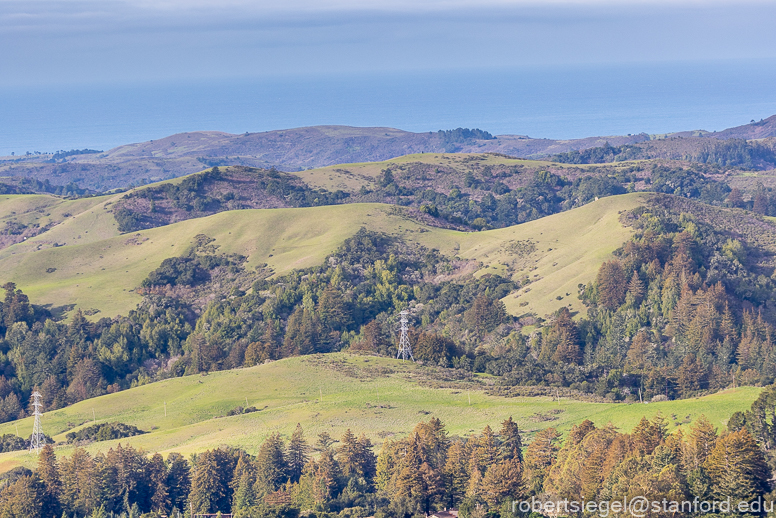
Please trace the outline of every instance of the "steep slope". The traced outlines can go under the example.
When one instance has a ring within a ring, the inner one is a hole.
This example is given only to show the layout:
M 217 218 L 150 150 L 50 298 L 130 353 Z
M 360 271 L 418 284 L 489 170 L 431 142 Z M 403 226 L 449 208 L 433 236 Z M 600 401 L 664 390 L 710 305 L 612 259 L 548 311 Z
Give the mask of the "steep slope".
M 249 269 L 268 265 L 277 274 L 318 264 L 361 227 L 401 237 L 405 241 L 439 249 L 444 254 L 478 262 L 473 270 L 479 275 L 489 272 L 532 280 L 530 287 L 504 300 L 511 313 L 535 312 L 542 316 L 561 306 L 570 306 L 575 312 L 583 309 L 576 298 L 577 284 L 587 282 L 594 276 L 600 262 L 629 237 L 631 231 L 618 223 L 619 212 L 636 207 L 643 202 L 643 195 L 634 194 L 603 198 L 580 208 L 512 227 L 482 232 L 462 232 L 429 226 L 414 219 L 408 209 L 380 204 L 355 204 L 295 209 L 268 209 L 231 211 L 120 236 L 110 222 L 106 200 L 65 224 L 0 252 L 0 267 L 5 281 L 13 281 L 35 301 L 63 313 L 77 307 L 102 317 L 128 313 L 142 298 L 134 291 L 145 277 L 165 259 L 183 254 L 199 234 L 212 238 L 221 252 L 246 255 Z
M 488 394 L 489 378 L 480 377 L 457 379 L 453 372 L 385 358 L 332 354 L 331 355 L 291 358 L 251 368 L 171 379 L 84 401 L 70 407 L 45 413 L 42 419 L 44 431 L 58 441 L 64 441 L 66 432 L 76 431 L 93 423 L 120 422 L 136 426 L 150 433 L 134 437 L 90 444 L 86 448 L 92 452 L 105 451 L 119 443 L 141 447 L 148 451 L 192 453 L 224 445 L 238 446 L 254 454 L 265 437 L 274 432 L 290 435 L 297 423 L 301 423 L 309 439 L 324 431 L 338 439 L 347 428 L 356 434 L 365 433 L 378 448 L 385 439 L 407 434 L 416 422 L 434 417 L 441 419 L 451 434 L 464 436 L 479 432 L 487 424 L 496 430 L 500 422 L 512 416 L 529 439 L 536 431 L 552 426 L 563 432 L 586 418 L 602 425 L 611 422 L 623 431 L 630 431 L 642 416 L 651 417 L 659 412 L 668 419 L 669 431 L 689 423 L 704 413 L 715 426 L 723 427 L 732 412 L 747 409 L 760 392 L 759 388 L 743 387 L 696 399 L 639 405 L 582 402 L 567 398 L 533 397 L 507 398 Z M 20 465 L 31 466 L 36 460 L 26 452 L 0 453 L 0 472 Z M 0 425 L 0 434 L 30 435 L 32 418 Z M 223 418 L 233 408 L 246 406 L 246 402 L 260 411 Z M 70 455 L 73 446 L 59 446 L 57 455 Z

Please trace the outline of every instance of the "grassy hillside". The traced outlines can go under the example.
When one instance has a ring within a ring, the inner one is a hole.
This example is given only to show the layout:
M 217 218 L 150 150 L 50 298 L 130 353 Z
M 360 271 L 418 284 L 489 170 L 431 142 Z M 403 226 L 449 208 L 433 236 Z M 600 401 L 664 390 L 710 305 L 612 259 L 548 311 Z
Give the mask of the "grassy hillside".
M 624 431 L 629 431 L 642 416 L 651 417 L 660 411 L 670 422 L 670 430 L 689 423 L 703 412 L 716 426 L 723 427 L 731 412 L 747 408 L 760 392 L 758 388 L 739 388 L 700 398 L 643 405 L 592 403 L 544 397 L 528 398 L 505 398 L 485 394 L 490 378 L 484 377 L 460 381 L 445 381 L 448 372 L 386 358 L 332 354 L 323 356 L 295 357 L 251 368 L 172 379 L 81 402 L 68 408 L 45 413 L 42 419 L 44 432 L 63 442 L 66 432 L 90 425 L 95 418 L 98 423 L 118 421 L 134 425 L 150 433 L 133 438 L 90 444 L 89 451 L 105 450 L 119 442 L 132 444 L 150 451 L 190 453 L 227 444 L 241 447 L 254 454 L 267 434 L 278 432 L 289 435 L 299 421 L 310 439 L 323 430 L 338 438 L 348 427 L 356 433 L 366 433 L 378 447 L 385 439 L 406 434 L 419 421 L 438 416 L 446 424 L 450 433 L 463 436 L 479 432 L 487 423 L 493 427 L 511 415 L 530 438 L 537 430 L 553 426 L 564 432 L 587 417 L 599 425 L 611 422 Z M 32 465 L 36 459 L 24 451 L 0 454 L 0 472 L 18 465 Z M 0 425 L 0 434 L 17 433 L 26 437 L 31 433 L 32 418 Z M 219 417 L 238 406 L 244 406 L 250 404 L 261 411 L 230 417 Z M 56 452 L 67 455 L 72 449 L 64 445 Z
M 582 309 L 576 297 L 577 285 L 592 279 L 601 261 L 628 238 L 630 232 L 618 222 L 618 213 L 643 203 L 643 195 L 634 194 L 605 198 L 577 209 L 516 226 L 483 232 L 461 232 L 430 227 L 411 219 L 403 209 L 381 204 L 353 204 L 311 208 L 231 211 L 130 234 L 118 235 L 107 203 L 114 197 L 90 198 L 93 205 L 76 216 L 38 236 L 0 251 L 0 267 L 4 281 L 14 281 L 36 302 L 63 311 L 77 307 L 87 310 L 99 310 L 98 317 L 125 314 L 142 299 L 134 291 L 144 278 L 166 258 L 182 254 L 199 233 L 214 238 L 221 251 L 247 255 L 249 268 L 267 264 L 277 273 L 316 265 L 361 227 L 388 233 L 480 264 L 471 266 L 479 275 L 489 272 L 522 277 L 528 274 L 533 282 L 519 294 L 509 296 L 505 301 L 509 310 L 517 315 L 529 311 L 544 315 L 563 305 L 571 305 L 574 310 Z
M 15 243 L 30 242 L 18 245 L 20 249 L 37 249 L 55 244 L 72 244 L 78 240 L 89 240 L 102 239 L 118 234 L 113 217 L 105 211 L 104 206 L 115 196 L 103 196 L 82 198 L 72 200 L 50 195 L 0 195 L 0 231 L 4 231 L 0 238 L 0 249 Z M 34 238 L 45 232 L 45 237 Z

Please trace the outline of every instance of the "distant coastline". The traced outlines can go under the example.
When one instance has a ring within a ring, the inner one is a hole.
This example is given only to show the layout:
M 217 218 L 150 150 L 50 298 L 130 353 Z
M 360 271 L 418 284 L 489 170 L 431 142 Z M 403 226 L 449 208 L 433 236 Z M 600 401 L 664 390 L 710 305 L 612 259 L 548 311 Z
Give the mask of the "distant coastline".
M 154 139 L 184 131 L 213 130 L 240 133 L 325 124 L 392 127 L 417 132 L 475 126 L 495 134 L 519 134 L 539 138 L 569 139 L 598 135 L 625 135 L 638 132 L 659 133 L 696 129 L 719 130 L 776 114 L 776 67 L 773 62 L 747 62 L 708 62 L 638 65 L 617 65 L 556 68 L 530 68 L 507 71 L 476 70 L 362 75 L 347 77 L 248 79 L 213 82 L 186 81 L 129 86 L 95 85 L 58 87 L 0 88 L 4 102 L 0 105 L 0 155 L 85 148 L 109 149 L 118 145 Z

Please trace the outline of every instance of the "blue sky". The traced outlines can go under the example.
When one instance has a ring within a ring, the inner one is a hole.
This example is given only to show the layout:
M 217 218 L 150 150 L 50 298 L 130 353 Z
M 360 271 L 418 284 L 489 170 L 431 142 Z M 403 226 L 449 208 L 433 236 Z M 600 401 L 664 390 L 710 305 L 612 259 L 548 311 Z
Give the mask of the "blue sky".
M 347 74 L 368 71 L 451 70 L 463 68 L 497 68 L 536 65 L 562 66 L 571 63 L 623 63 L 776 58 L 776 33 L 771 26 L 776 18 L 776 3 L 769 1 L 754 2 L 706 1 L 584 1 L 558 2 L 440 0 L 428 1 L 341 0 L 337 1 L 146 0 L 0 0 L 0 86 L 70 83 L 136 82 L 233 77 L 261 77 L 283 75 Z

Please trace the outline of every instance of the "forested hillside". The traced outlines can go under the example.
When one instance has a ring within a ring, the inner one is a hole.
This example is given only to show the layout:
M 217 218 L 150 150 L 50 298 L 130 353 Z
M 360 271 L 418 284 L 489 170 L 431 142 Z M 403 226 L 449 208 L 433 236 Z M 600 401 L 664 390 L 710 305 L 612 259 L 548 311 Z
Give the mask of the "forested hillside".
M 156 379 L 252 365 L 289 356 L 345 350 L 395 356 L 395 316 L 401 309 L 410 308 L 417 329 L 412 336 L 416 359 L 429 364 L 495 375 L 500 386 L 532 385 L 563 387 L 615 401 L 686 397 L 733 385 L 773 382 L 773 255 L 776 231 L 759 217 L 735 209 L 717 208 L 676 197 L 659 195 L 638 209 L 620 214 L 620 219 L 635 230 L 634 237 L 601 266 L 597 276 L 577 288 L 589 310 L 576 321 L 566 307 L 549 316 L 507 313 L 503 299 L 535 282 L 530 276 L 472 275 L 467 262 L 397 236 L 361 229 L 317 266 L 274 276 L 269 268 L 246 268 L 246 257 L 222 252 L 203 234 L 185 254 L 167 259 L 137 287 L 143 299 L 139 307 L 125 316 L 88 321 L 79 311 L 68 323 L 54 322 L 46 310 L 31 304 L 15 286 L 8 283 L 2 307 L 2 419 L 22 417 L 31 389 L 38 386 L 52 409 Z

